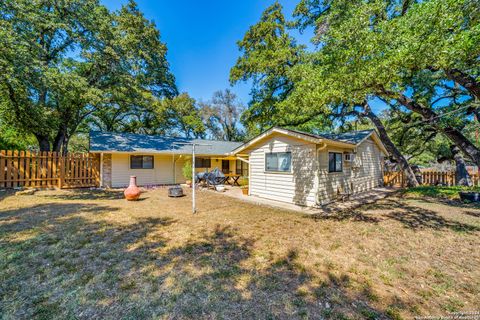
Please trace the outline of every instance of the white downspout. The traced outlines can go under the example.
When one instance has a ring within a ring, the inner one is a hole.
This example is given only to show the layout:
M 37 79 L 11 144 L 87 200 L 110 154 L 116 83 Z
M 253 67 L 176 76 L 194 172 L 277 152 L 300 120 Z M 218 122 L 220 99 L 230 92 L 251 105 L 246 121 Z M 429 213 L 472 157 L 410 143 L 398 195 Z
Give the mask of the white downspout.
M 100 153 L 100 187 L 103 187 L 103 153 L 104 152 Z

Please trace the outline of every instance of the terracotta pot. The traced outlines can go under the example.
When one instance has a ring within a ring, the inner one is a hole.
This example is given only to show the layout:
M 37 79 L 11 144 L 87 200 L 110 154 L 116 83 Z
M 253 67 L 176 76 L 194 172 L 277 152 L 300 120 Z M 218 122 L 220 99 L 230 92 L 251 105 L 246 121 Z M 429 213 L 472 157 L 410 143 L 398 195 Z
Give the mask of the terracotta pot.
M 186 180 L 186 184 L 190 187 L 192 186 L 192 180 Z
M 248 193 L 249 189 L 247 188 L 242 188 L 242 191 L 243 195 L 248 195 Z
M 136 184 L 136 176 L 130 176 L 130 183 L 128 188 L 124 190 L 124 195 L 127 201 L 132 201 L 138 200 L 139 197 L 141 192 L 140 191 Z

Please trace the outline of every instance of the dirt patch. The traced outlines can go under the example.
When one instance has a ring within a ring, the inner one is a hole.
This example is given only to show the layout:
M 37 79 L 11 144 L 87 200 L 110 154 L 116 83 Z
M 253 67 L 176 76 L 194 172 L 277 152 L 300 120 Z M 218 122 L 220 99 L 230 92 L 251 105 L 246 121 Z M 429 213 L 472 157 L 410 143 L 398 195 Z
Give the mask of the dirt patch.
M 181 198 L 168 198 L 166 188 L 144 192 L 140 202 L 127 202 L 116 192 L 88 190 L 72 191 L 41 191 L 29 196 L 5 196 L 0 204 L 0 308 L 5 318 L 233 318 L 349 318 L 409 318 L 415 315 L 442 314 L 453 311 L 474 309 L 480 305 L 480 209 L 422 200 L 391 197 L 363 207 L 323 218 L 252 204 L 210 192 L 198 192 L 198 214 L 191 215 L 191 195 Z

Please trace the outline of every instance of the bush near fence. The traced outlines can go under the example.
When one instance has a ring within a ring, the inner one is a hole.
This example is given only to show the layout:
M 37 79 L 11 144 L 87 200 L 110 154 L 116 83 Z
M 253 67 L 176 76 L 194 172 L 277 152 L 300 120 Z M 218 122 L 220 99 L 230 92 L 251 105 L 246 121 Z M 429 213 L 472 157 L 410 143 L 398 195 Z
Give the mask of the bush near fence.
M 30 188 L 50 188 L 54 187 L 61 188 L 94 187 L 98 187 L 100 182 L 99 165 L 99 155 L 87 153 L 69 153 L 65 155 L 55 152 L 37 152 L 9 150 L 0 150 L 0 188 L 19 188 L 23 187 Z
M 439 185 L 452 186 L 456 185 L 455 178 L 455 171 L 447 171 L 445 172 L 441 171 L 425 170 L 421 170 L 422 178 L 422 185 L 428 185 L 432 186 Z M 406 187 L 406 181 L 405 176 L 403 171 L 396 171 L 392 172 L 384 172 L 384 185 L 392 187 L 394 186 L 399 187 Z M 478 173 L 470 175 L 474 186 L 479 186 L 480 181 Z

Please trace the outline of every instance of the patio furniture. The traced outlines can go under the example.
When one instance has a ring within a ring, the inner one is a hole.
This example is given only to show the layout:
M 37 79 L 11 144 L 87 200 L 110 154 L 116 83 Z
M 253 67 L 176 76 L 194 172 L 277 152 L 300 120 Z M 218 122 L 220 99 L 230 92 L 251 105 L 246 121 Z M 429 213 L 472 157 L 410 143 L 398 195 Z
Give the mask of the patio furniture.
M 241 176 L 237 174 L 225 174 L 226 179 L 225 183 L 230 185 L 233 186 L 240 186 L 238 182 Z
M 225 174 L 224 174 L 217 168 L 215 168 L 215 169 L 205 175 L 205 179 L 207 184 L 207 186 L 214 186 L 222 184 L 224 184 L 226 179 Z

